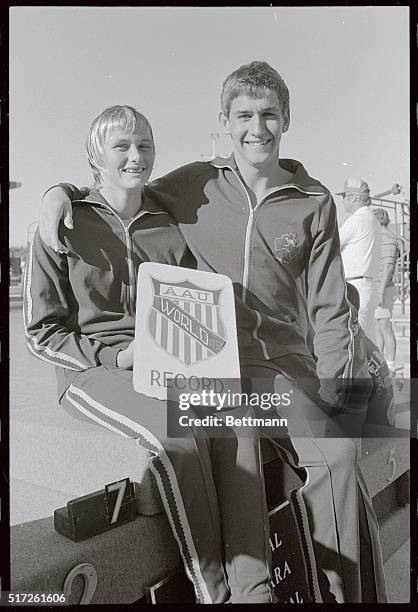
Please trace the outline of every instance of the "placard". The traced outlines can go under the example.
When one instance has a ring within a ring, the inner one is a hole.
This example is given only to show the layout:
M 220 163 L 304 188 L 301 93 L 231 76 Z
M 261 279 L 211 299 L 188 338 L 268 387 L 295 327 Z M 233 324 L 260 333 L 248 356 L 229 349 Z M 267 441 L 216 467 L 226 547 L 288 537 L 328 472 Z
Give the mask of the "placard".
M 203 380 L 207 390 L 207 380 L 212 380 L 215 387 L 217 379 L 235 379 L 233 391 L 240 392 L 240 373 L 234 297 L 232 282 L 227 276 L 157 263 L 146 262 L 140 265 L 138 275 L 133 378 L 134 390 L 162 400 L 167 399 L 167 385 L 188 384 L 191 378 L 195 381 Z M 199 390 L 194 382 L 195 391 Z

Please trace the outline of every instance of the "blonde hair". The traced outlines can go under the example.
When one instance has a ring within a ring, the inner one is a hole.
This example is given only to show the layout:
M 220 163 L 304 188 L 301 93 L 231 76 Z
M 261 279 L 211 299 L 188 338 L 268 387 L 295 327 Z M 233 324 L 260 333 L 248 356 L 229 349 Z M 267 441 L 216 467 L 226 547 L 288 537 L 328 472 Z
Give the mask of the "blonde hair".
M 153 144 L 154 142 L 151 125 L 146 117 L 131 106 L 123 105 L 115 105 L 107 108 L 94 119 L 90 127 L 86 142 L 88 161 L 96 183 L 101 185 L 101 173 L 104 169 L 102 165 L 103 163 L 103 156 L 104 144 L 108 133 L 115 129 L 123 133 L 133 133 L 138 127 L 148 129 L 150 133 Z

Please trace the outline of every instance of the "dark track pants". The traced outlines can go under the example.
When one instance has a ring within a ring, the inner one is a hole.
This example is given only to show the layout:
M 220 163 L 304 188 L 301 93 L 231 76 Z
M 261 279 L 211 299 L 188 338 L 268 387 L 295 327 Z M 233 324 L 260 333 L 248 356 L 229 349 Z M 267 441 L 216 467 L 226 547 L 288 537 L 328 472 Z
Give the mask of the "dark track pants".
M 288 458 L 300 467 L 306 467 L 308 474 L 308 481 L 301 491 L 307 507 L 317 566 L 320 573 L 318 577 L 324 602 L 353 603 L 362 603 L 360 553 L 360 534 L 370 543 L 375 581 L 376 598 L 379 603 L 387 603 L 382 556 L 377 519 L 373 509 L 370 495 L 358 464 L 359 454 L 359 440 L 353 440 L 346 437 L 320 437 L 321 427 L 328 432 L 334 425 L 328 417 L 320 418 L 321 411 L 302 389 L 296 389 L 291 404 L 286 410 L 278 406 L 277 412 L 288 419 L 289 440 L 275 438 L 278 445 L 293 446 L 293 453 L 288 451 Z M 315 375 L 314 361 L 297 355 L 290 355 L 279 359 L 267 361 L 245 361 L 241 363 L 243 377 L 252 380 L 252 390 L 260 392 L 280 391 L 280 379 L 290 379 L 302 385 Z M 274 431 L 263 430 L 262 435 L 274 438 Z M 318 419 L 305 420 L 304 415 L 318 414 Z M 316 428 L 314 437 L 309 435 L 309 424 Z
M 149 466 L 154 476 L 174 535 L 177 540 L 186 571 L 194 586 L 197 603 L 223 603 L 229 599 L 233 603 L 271 603 L 269 531 L 258 432 L 256 428 L 245 428 L 245 436 L 210 440 L 203 427 L 194 428 L 192 438 L 168 438 L 166 434 L 166 403 L 134 392 L 131 372 L 102 366 L 72 375 L 73 381 L 61 400 L 61 405 L 75 417 L 88 419 L 121 435 L 135 439 L 137 443 L 149 451 L 150 461 Z M 241 407 L 241 416 L 246 415 L 247 407 Z

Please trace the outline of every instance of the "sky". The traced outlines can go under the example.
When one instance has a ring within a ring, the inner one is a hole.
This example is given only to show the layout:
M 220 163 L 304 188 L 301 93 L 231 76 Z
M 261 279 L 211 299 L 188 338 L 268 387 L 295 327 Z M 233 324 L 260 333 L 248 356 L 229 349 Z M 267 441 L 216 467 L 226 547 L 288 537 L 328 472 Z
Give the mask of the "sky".
M 176 167 L 212 153 L 211 133 L 219 133 L 216 144 L 218 154 L 230 154 L 230 140 L 221 134 L 218 119 L 223 78 L 239 66 L 256 59 L 266 60 L 280 72 L 290 89 L 291 123 L 282 140 L 280 156 L 301 160 L 311 175 L 325 184 L 333 194 L 341 190 L 346 177 L 360 177 L 369 183 L 372 195 L 390 188 L 394 183 L 409 186 L 409 7 L 121 7 L 10 7 L 10 180 L 22 182 L 22 188 L 10 190 L 10 245 L 25 245 L 29 231 L 38 219 L 41 196 L 48 187 L 63 180 L 80 186 L 92 183 L 85 152 L 85 140 L 90 123 L 107 105 L 130 104 L 145 114 L 153 127 L 157 156 L 152 177 L 156 178 Z M 336 197 L 340 222 L 343 218 L 340 198 Z

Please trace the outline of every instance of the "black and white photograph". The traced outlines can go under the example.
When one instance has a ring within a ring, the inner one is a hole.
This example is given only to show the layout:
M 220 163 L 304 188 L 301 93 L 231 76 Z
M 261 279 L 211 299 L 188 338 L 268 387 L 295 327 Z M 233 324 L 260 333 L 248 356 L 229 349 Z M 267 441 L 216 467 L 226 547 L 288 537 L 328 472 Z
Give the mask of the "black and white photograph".
M 410 44 L 409 6 L 9 6 L 9 467 L 6 500 L 1 492 L 1 521 L 7 517 L 10 542 L 8 573 L 0 574 L 0 605 L 318 604 L 409 603 L 417 597 L 411 571 L 412 512 L 416 502 L 410 482 L 410 460 L 414 421 L 411 415 L 411 330 L 410 233 Z

